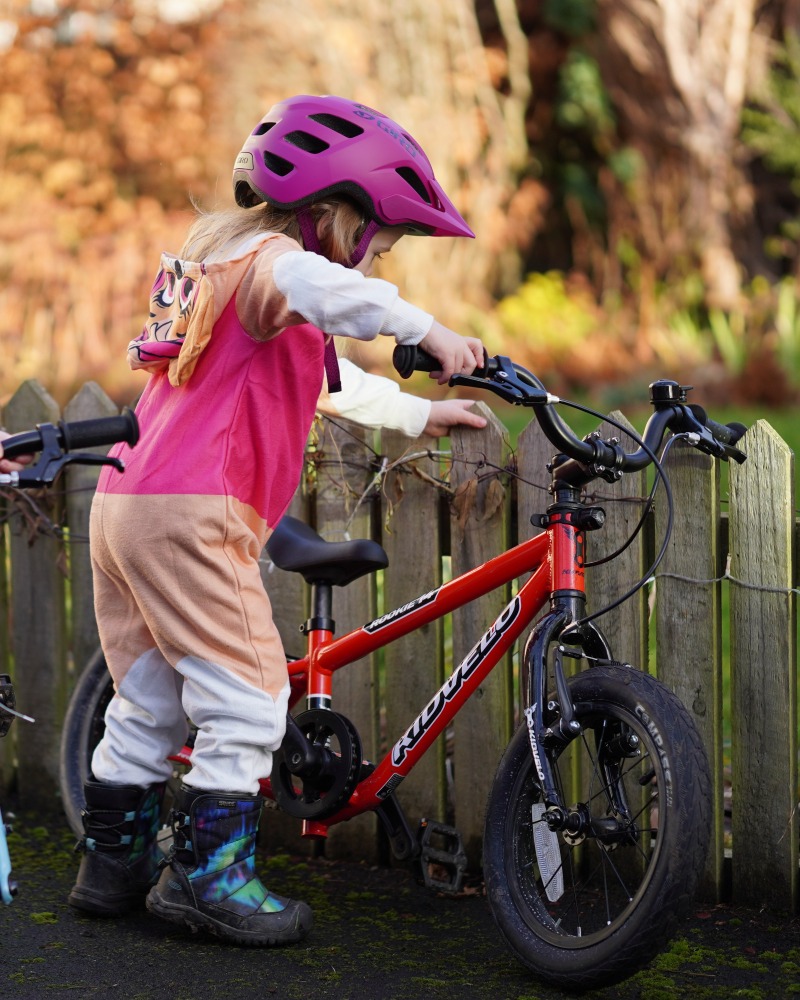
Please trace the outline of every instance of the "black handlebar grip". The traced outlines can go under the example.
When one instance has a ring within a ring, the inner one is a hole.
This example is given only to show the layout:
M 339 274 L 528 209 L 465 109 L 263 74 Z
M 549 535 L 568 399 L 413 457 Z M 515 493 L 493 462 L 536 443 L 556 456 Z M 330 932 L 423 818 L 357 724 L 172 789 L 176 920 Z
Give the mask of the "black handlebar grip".
M 441 362 L 419 346 L 411 345 L 396 345 L 393 354 L 393 365 L 403 379 L 407 379 L 415 371 L 430 372 L 439 371 L 443 368 Z M 472 373 L 473 377 L 484 378 L 488 376 L 490 367 L 490 360 L 484 348 L 484 361 L 483 366 L 476 367 Z
M 708 417 L 703 407 L 697 404 L 690 404 L 690 408 L 696 419 L 708 429 L 716 440 L 728 445 L 735 445 L 748 430 L 742 423 L 735 422 L 725 425 L 719 423 Z
M 61 422 L 59 426 L 61 444 L 65 451 L 69 451 L 119 442 L 125 442 L 133 447 L 139 439 L 139 430 L 137 418 L 131 409 L 125 408 L 120 416 L 98 418 L 69 423 Z
M 55 426 L 57 442 L 64 451 L 103 445 L 123 441 L 132 446 L 138 441 L 139 435 L 138 421 L 133 411 L 127 408 L 118 416 L 98 418 L 68 423 L 61 421 Z M 37 429 L 23 432 L 5 439 L 2 443 L 4 457 L 8 458 L 41 450 L 43 443 L 41 431 Z
M 416 371 L 434 372 L 441 369 L 441 363 L 430 354 L 415 345 L 399 345 L 395 347 L 393 354 L 393 365 L 403 379 L 407 379 Z

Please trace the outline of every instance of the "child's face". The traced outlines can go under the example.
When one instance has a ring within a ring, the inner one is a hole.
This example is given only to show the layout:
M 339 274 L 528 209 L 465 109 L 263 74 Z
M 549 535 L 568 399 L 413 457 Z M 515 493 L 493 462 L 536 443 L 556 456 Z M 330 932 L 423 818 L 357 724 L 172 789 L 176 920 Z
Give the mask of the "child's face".
M 367 277 L 371 276 L 374 263 L 391 250 L 404 233 L 402 229 L 385 228 L 378 231 L 370 242 L 368 248 L 361 261 L 357 264 L 355 269 L 361 272 Z

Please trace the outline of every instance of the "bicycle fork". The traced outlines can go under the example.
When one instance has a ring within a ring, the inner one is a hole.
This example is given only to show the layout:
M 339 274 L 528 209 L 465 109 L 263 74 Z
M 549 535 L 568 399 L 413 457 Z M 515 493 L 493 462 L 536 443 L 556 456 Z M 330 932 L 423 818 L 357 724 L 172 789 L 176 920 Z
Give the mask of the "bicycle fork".
M 605 515 L 603 509 L 581 505 L 576 489 L 557 490 L 558 499 L 542 517 L 531 519 L 549 532 L 551 541 L 552 578 L 555 583 L 551 597 L 551 610 L 536 625 L 528 638 L 523 653 L 523 696 L 526 707 L 524 711 L 531 751 L 542 794 L 541 817 L 552 833 L 561 832 L 567 840 L 578 839 L 585 835 L 614 837 L 615 831 L 598 830 L 594 822 L 587 824 L 586 811 L 579 805 L 570 808 L 563 800 L 551 763 L 571 742 L 583 734 L 582 726 L 576 715 L 563 665 L 563 656 L 588 657 L 592 663 L 614 663 L 612 652 L 601 630 L 585 619 L 585 532 L 603 526 Z M 618 783 L 616 762 L 609 751 L 597 754 L 609 798 L 620 813 L 627 813 L 627 807 Z M 553 646 L 552 669 L 557 701 L 548 700 L 548 656 Z M 552 724 L 547 722 L 545 713 L 553 718 Z

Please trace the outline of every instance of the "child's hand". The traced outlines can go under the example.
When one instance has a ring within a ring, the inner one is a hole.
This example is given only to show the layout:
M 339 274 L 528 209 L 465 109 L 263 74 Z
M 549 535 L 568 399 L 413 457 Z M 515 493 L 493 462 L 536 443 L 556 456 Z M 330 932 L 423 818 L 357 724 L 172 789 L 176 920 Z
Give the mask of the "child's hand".
M 447 436 L 451 428 L 460 425 L 481 429 L 486 426 L 487 420 L 478 414 L 470 411 L 473 401 L 460 399 L 432 401 L 429 417 L 424 429 L 425 434 L 435 437 Z
M 477 366 L 484 364 L 484 347 L 478 338 L 464 337 L 434 321 L 431 329 L 418 345 L 437 359 L 442 365 L 441 371 L 431 373 L 430 377 L 436 379 L 439 384 L 447 384 L 452 375 L 457 374 L 469 375 Z

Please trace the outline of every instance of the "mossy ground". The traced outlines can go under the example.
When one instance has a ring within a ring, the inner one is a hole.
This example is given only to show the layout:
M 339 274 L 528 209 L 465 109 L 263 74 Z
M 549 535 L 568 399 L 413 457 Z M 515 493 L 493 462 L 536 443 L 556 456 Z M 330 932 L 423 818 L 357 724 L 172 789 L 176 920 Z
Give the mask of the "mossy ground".
M 504 948 L 480 891 L 458 899 L 434 896 L 408 871 L 278 856 L 260 859 L 260 871 L 275 890 L 307 900 L 315 909 L 316 927 L 307 942 L 271 952 L 232 947 L 163 923 L 143 910 L 113 921 L 83 917 L 65 904 L 80 859 L 73 851 L 74 839 L 59 816 L 45 823 L 18 818 L 9 845 L 20 894 L 10 906 L 0 908 L 0 997 L 28 1000 L 56 997 L 126 1000 L 194 1000 L 199 997 L 239 1000 L 275 996 L 291 1000 L 313 997 L 346 1000 L 405 1000 L 409 997 L 473 1000 L 554 1000 L 566 994 L 537 983 Z M 583 995 L 590 1000 L 725 1000 L 734 997 L 767 1000 L 800 996 L 800 921 L 721 906 L 699 911 L 683 926 L 667 952 L 623 984 Z

